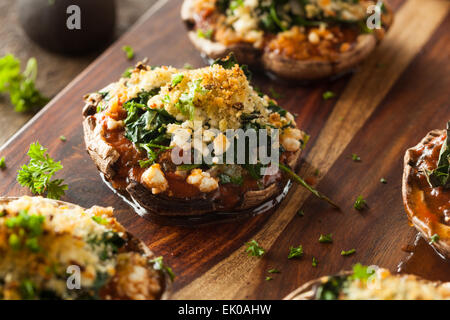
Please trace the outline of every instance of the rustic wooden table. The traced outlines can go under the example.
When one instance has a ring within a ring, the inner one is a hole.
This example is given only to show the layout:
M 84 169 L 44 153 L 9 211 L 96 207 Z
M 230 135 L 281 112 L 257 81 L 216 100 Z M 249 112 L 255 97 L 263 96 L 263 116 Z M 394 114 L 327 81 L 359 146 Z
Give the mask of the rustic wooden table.
M 408 255 L 401 249 L 414 241 L 416 231 L 409 226 L 401 198 L 402 161 L 405 150 L 414 145 L 430 130 L 444 127 L 450 116 L 450 33 L 449 2 L 445 0 L 390 0 L 396 12 L 394 25 L 376 51 L 352 74 L 333 81 L 325 81 L 307 86 L 279 83 L 257 73 L 254 83 L 267 93 L 271 87 L 284 96 L 278 100 L 281 105 L 297 115 L 297 125 L 313 136 L 304 151 L 300 175 L 310 177 L 318 168 L 317 187 L 341 205 L 342 211 L 338 212 L 313 197 L 301 187 L 294 187 L 276 211 L 238 222 L 195 228 L 163 226 L 141 218 L 104 185 L 93 163 L 86 153 L 81 128 L 82 96 L 117 80 L 129 63 L 120 48 L 125 44 L 133 45 L 137 54 L 136 60 L 148 56 L 152 65 L 164 64 L 182 67 L 186 62 L 198 67 L 205 64 L 186 37 L 185 29 L 179 17 L 180 1 L 159 1 L 163 5 L 158 11 L 150 10 L 138 24 L 99 57 L 11 140 L 0 151 L 7 159 L 7 170 L 0 172 L 0 195 L 28 194 L 15 181 L 17 169 L 28 160 L 26 154 L 30 143 L 39 140 L 54 158 L 62 161 L 64 168 L 58 175 L 68 183 L 69 189 L 64 199 L 87 207 L 95 204 L 115 207 L 117 217 L 129 231 L 147 243 L 156 254 L 163 255 L 176 274 L 172 298 L 247 298 L 280 299 L 308 280 L 349 268 L 357 262 L 380 265 L 396 271 L 398 264 Z M 262 259 L 247 257 L 245 242 L 255 238 L 267 251 Z M 303 245 L 305 253 L 301 259 L 287 260 L 289 246 Z M 427 278 L 434 279 L 433 265 L 423 260 L 423 266 L 417 272 Z M 369 207 L 361 212 L 354 210 L 353 204 L 358 195 L 363 195 Z M 318 243 L 319 235 L 333 232 L 334 243 L 329 244 Z M 273 275 L 273 281 L 265 281 L 269 268 L 278 268 L 282 273 Z M 336 98 L 324 101 L 321 95 L 327 90 L 335 91 Z M 355 254 L 344 258 L 340 253 L 351 248 L 357 249 Z M 351 153 L 360 154 L 362 161 L 358 163 L 352 161 Z M 318 260 L 318 267 L 311 266 L 312 256 Z M 57 138 L 63 134 L 69 139 L 64 143 Z M 297 215 L 299 208 L 305 212 L 303 218 Z M 387 184 L 380 183 L 380 178 L 387 178 Z
M 0 0 L 0 57 L 6 54 L 11 53 L 16 56 L 25 64 L 28 58 L 33 57 L 37 58 L 38 64 L 39 74 L 37 82 L 37 86 L 47 97 L 53 97 L 65 87 L 71 80 L 91 63 L 101 52 L 93 53 L 78 57 L 68 57 L 52 53 L 43 49 L 28 39 L 18 23 L 18 13 L 16 1 L 12 0 Z M 156 2 L 156 0 L 121 0 L 117 2 L 117 15 L 116 37 L 118 37 L 126 31 L 129 27 L 135 23 L 144 12 Z M 0 95 L 0 111 L 1 115 L 0 120 L 0 146 L 26 122 L 34 115 L 31 113 L 15 113 L 7 97 Z

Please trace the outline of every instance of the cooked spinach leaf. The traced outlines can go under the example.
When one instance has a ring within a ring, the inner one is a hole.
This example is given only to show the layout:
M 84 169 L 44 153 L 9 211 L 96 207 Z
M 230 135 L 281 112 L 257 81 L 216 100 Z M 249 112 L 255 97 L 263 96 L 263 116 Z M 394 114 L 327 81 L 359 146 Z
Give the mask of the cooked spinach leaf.
M 438 164 L 436 169 L 432 171 L 426 171 L 425 173 L 427 177 L 429 183 L 431 187 L 435 188 L 440 186 L 444 188 L 450 188 L 450 120 L 447 124 L 447 137 L 443 144 L 440 152 Z
M 330 277 L 327 281 L 319 286 L 316 291 L 316 299 L 319 300 L 334 300 L 338 299 L 340 293 L 345 284 L 347 277 L 339 276 L 333 276 L 335 277 Z
M 127 117 L 124 122 L 125 126 L 125 137 L 135 144 L 139 148 L 146 150 L 148 155 L 149 159 L 144 161 L 140 161 L 141 167 L 145 167 L 151 164 L 156 160 L 158 156 L 163 150 L 167 150 L 170 142 L 170 136 L 167 132 L 167 125 L 171 123 L 177 123 L 176 119 L 163 109 L 151 109 L 147 107 L 147 103 L 150 97 L 158 94 L 160 88 L 149 91 L 144 91 L 139 94 L 137 98 L 132 99 L 126 102 L 123 107 L 127 112 Z

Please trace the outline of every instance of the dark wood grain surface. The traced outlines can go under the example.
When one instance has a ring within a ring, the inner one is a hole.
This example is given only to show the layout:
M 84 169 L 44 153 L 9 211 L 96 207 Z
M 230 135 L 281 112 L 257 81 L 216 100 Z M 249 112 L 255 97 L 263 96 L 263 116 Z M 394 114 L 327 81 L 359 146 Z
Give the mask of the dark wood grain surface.
M 28 161 L 26 154 L 29 144 L 37 140 L 48 148 L 52 157 L 62 161 L 64 168 L 58 175 L 68 183 L 69 189 L 63 200 L 86 206 L 94 205 L 113 206 L 119 220 L 129 231 L 149 245 L 157 255 L 163 255 L 177 275 L 172 298 L 246 298 L 279 299 L 308 280 L 349 268 L 356 262 L 381 265 L 395 271 L 406 254 L 401 248 L 413 241 L 416 233 L 408 224 L 401 197 L 402 158 L 406 149 L 414 145 L 430 130 L 444 127 L 450 116 L 450 46 L 448 2 L 437 0 L 423 2 L 415 0 L 403 1 L 390 1 L 397 13 L 396 22 L 382 45 L 356 72 L 337 79 L 304 86 L 274 81 L 261 74 L 256 75 L 255 84 L 268 93 L 271 87 L 283 95 L 278 103 L 297 115 L 297 125 L 313 136 L 303 155 L 301 174 L 308 177 L 319 168 L 318 188 L 340 204 L 343 211 L 336 211 L 312 197 L 301 188 L 295 186 L 275 212 L 236 222 L 195 228 L 162 226 L 139 217 L 104 184 L 85 150 L 81 126 L 82 95 L 95 91 L 116 80 L 129 65 L 120 48 L 126 43 L 135 48 L 137 60 L 148 56 L 150 65 L 172 65 L 181 68 L 186 62 L 200 68 L 204 63 L 187 38 L 179 16 L 180 1 L 159 2 L 163 7 L 148 12 L 143 20 L 110 48 L 83 72 L 25 127 L 6 144 L 0 153 L 6 156 L 8 169 L 0 172 L 2 196 L 29 194 L 15 182 L 17 168 Z M 262 259 L 246 257 L 245 242 L 256 238 L 268 252 Z M 289 247 L 302 244 L 306 254 L 300 259 L 287 260 Z M 360 213 L 352 208 L 357 195 L 364 195 L 369 207 Z M 319 235 L 333 232 L 333 244 L 318 243 Z M 321 96 L 326 89 L 338 93 L 336 98 L 324 101 Z M 267 270 L 274 267 L 282 271 L 266 282 Z M 342 258 L 340 251 L 355 248 L 356 254 Z M 362 161 L 357 163 L 351 160 L 351 153 L 360 154 Z M 312 257 L 318 258 L 318 267 L 311 266 Z M 303 218 L 295 214 L 300 208 L 305 212 Z M 67 137 L 66 143 L 59 140 L 60 134 Z M 387 184 L 380 184 L 380 178 L 387 178 Z

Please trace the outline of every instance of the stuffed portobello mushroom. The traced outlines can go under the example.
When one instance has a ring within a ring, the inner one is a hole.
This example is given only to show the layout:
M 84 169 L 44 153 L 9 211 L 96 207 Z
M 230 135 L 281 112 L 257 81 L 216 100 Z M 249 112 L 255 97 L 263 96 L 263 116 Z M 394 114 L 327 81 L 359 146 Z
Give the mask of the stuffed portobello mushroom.
M 158 299 L 165 298 L 169 283 L 168 271 L 171 275 L 170 269 L 164 266 L 161 257 L 156 258 L 148 248 L 124 230 L 112 215 L 114 209 L 95 206 L 88 210 L 72 204 L 38 197 L 25 196 L 20 198 L 0 198 L 0 299 L 8 300 L 29 299 Z
M 86 97 L 84 128 L 87 149 L 98 168 L 114 188 L 127 196 L 142 209 L 149 213 L 164 216 L 197 216 L 217 212 L 234 213 L 253 208 L 283 193 L 288 183 L 287 172 L 302 180 L 291 171 L 296 165 L 307 136 L 297 128 L 294 117 L 267 96 L 255 91 L 250 84 L 244 71 L 230 56 L 208 67 L 194 70 L 177 69 L 172 67 L 151 67 L 141 63 L 128 76 L 98 92 Z M 271 142 L 269 134 L 278 131 L 278 145 L 273 144 L 270 148 L 279 152 L 279 167 L 283 170 L 276 170 L 271 174 L 261 174 L 266 165 L 257 159 L 251 160 L 259 152 L 252 143 L 261 138 L 261 131 Z M 236 131 L 246 132 L 251 128 L 258 136 L 240 138 Z M 244 149 L 237 150 L 240 141 Z
M 450 121 L 447 125 L 447 130 L 433 130 L 417 145 L 406 152 L 404 160 L 404 170 L 402 191 L 404 204 L 409 218 L 412 223 L 423 236 L 440 253 L 450 259 L 450 142 Z
M 375 266 L 368 267 L 358 264 L 353 267 L 353 271 L 345 272 L 332 276 L 327 276 L 308 282 L 284 298 L 286 300 L 446 300 L 450 299 L 450 283 L 434 282 L 422 279 L 414 275 L 392 274 L 389 270 Z
M 392 11 L 385 1 L 358 0 L 354 1 L 341 0 L 192 0 L 185 0 L 182 7 L 181 15 L 189 29 L 188 33 L 191 41 L 200 52 L 213 59 L 225 56 L 231 51 L 235 53 L 239 62 L 259 66 L 271 73 L 283 78 L 301 80 L 312 80 L 340 74 L 350 70 L 369 55 L 374 49 L 392 23 L 393 17 Z M 380 12 L 378 22 L 370 18 L 370 23 L 375 23 L 377 28 L 369 28 L 365 22 L 375 11 Z

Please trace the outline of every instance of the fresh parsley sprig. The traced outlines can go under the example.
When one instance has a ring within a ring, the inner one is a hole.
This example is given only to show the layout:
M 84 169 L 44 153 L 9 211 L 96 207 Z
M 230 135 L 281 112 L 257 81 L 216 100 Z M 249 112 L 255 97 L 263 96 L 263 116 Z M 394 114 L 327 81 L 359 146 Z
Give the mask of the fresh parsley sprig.
M 11 54 L 8 54 L 0 59 L 0 93 L 5 93 L 9 94 L 11 103 L 15 108 L 15 112 L 23 112 L 34 111 L 39 109 L 47 103 L 49 99 L 42 95 L 35 87 L 35 83 L 37 75 L 37 62 L 35 58 L 30 58 L 23 73 L 20 72 L 21 64 L 19 60 Z
M 51 180 L 54 174 L 63 168 L 60 161 L 55 161 L 47 154 L 47 149 L 40 145 L 38 141 L 35 143 L 31 144 L 27 154 L 30 158 L 30 162 L 26 165 L 23 165 L 18 172 L 17 180 L 21 186 L 29 188 L 33 194 L 37 194 L 41 195 L 46 193 L 48 198 L 59 199 L 63 196 L 68 188 L 68 185 L 62 184 L 64 180 L 60 179 Z

